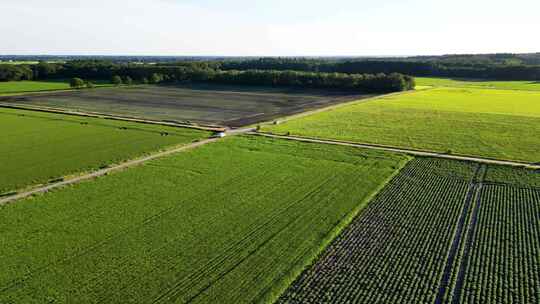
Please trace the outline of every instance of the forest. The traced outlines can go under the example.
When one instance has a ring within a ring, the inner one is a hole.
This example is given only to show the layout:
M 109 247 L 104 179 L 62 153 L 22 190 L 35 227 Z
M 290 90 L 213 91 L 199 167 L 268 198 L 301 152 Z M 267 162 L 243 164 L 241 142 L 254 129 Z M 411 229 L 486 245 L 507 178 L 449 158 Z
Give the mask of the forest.
M 184 62 L 172 64 L 130 64 L 99 60 L 76 60 L 63 63 L 54 63 L 40 62 L 34 65 L 0 65 L 0 81 L 39 80 L 78 78 L 89 80 L 98 80 L 129 77 L 139 83 L 206 83 L 305 88 L 347 90 L 371 93 L 403 91 L 413 89 L 415 85 L 413 77 L 397 73 L 378 73 L 374 74 L 360 73 L 332 73 L 313 71 L 273 70 L 256 69 L 236 70 L 231 69 L 223 70 L 220 62 Z
M 540 80 L 540 63 L 531 58 L 527 61 L 513 60 L 509 58 L 505 61 L 485 58 L 483 57 L 449 56 L 447 57 L 425 57 L 374 59 L 327 60 L 315 59 L 289 58 L 263 58 L 251 60 L 223 62 L 221 68 L 225 70 L 245 70 L 249 69 L 270 70 L 292 70 L 336 73 L 359 74 L 366 73 L 370 74 L 379 73 L 400 73 L 415 76 L 468 78 L 502 80 Z M 537 64 L 525 64 L 521 62 L 532 62 Z
M 283 57 L 250 58 L 236 57 L 225 58 L 211 57 L 133 57 L 118 56 L 91 57 L 57 58 L 26 57 L 22 58 L 0 57 L 3 60 L 41 60 L 35 64 L 0 64 L 0 81 L 67 79 L 76 77 L 88 80 L 103 80 L 118 76 L 124 78 L 128 77 L 139 83 L 169 83 L 186 82 L 273 86 L 288 86 L 292 87 L 349 90 L 368 92 L 388 92 L 408 90 L 414 87 L 414 77 L 441 77 L 475 79 L 540 81 L 540 53 L 525 54 L 448 55 L 442 56 L 391 57 L 383 58 L 349 58 L 329 57 L 321 58 Z

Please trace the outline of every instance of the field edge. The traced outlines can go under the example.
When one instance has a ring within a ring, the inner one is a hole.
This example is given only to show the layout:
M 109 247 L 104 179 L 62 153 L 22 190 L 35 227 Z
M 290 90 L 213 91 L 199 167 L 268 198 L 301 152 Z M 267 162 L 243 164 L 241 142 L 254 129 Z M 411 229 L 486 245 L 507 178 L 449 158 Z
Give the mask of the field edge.
M 222 132 L 226 131 L 226 128 L 216 125 L 188 124 L 158 120 L 146 119 L 142 117 L 130 116 L 125 116 L 110 114 L 99 112 L 86 111 L 72 110 L 52 107 L 44 106 L 27 105 L 13 102 L 3 102 L 0 98 L 0 108 L 39 112 L 72 116 L 90 118 L 94 118 L 127 122 L 152 125 L 157 125 L 167 127 L 171 127 L 206 131 L 213 132 Z
M 363 103 L 371 102 L 375 102 L 381 99 L 394 96 L 399 95 L 411 94 L 417 92 L 414 90 L 410 90 L 408 91 L 396 92 L 392 93 L 380 94 L 377 95 L 369 94 L 364 98 L 357 99 L 353 99 L 348 101 L 344 101 L 333 105 L 324 106 L 320 108 L 316 108 L 298 113 L 291 114 L 282 116 L 256 123 L 249 124 L 243 127 L 246 128 L 255 128 L 260 127 L 262 128 L 274 124 L 276 121 L 280 123 L 284 123 L 288 121 L 298 119 L 323 112 L 332 111 L 338 109 L 342 107 L 355 105 Z
M 457 157 L 453 160 L 461 161 L 478 162 L 489 164 L 531 169 L 531 170 L 540 169 L 540 163 L 536 162 L 517 159 L 494 158 L 486 156 L 469 154 L 455 153 L 456 152 L 448 153 L 442 150 L 433 150 L 413 148 L 404 146 L 387 145 L 368 142 L 355 141 L 321 137 L 307 136 L 291 132 L 283 133 L 274 132 L 271 130 L 256 131 L 256 135 L 265 136 L 290 137 L 305 140 L 325 141 L 334 143 L 335 144 L 344 144 L 357 145 L 382 149 L 404 150 L 402 151 L 387 151 L 391 153 L 400 153 L 410 155 L 417 153 L 430 153 L 439 155 L 440 156 L 418 155 L 413 155 L 413 157 L 434 157 L 450 159 Z M 496 162 L 506 162 L 506 164 L 499 164 Z M 467 159 L 456 159 L 458 158 L 469 158 Z
M 10 203 L 3 203 L 4 200 L 10 200 L 14 197 L 23 194 L 27 192 L 31 192 L 60 183 L 67 183 L 72 184 L 72 181 L 82 178 L 87 175 L 96 174 L 103 170 L 111 170 L 115 172 L 119 170 L 123 170 L 141 164 L 130 165 L 130 163 L 139 162 L 149 157 L 156 156 L 158 159 L 162 153 L 176 153 L 178 149 L 188 148 L 192 145 L 212 138 L 212 131 L 207 129 L 194 128 L 179 126 L 171 126 L 148 123 L 145 124 L 154 125 L 170 128 L 184 129 L 190 132 L 199 133 L 198 136 L 187 142 L 179 142 L 162 145 L 154 149 L 143 151 L 132 156 L 125 157 L 121 159 L 108 161 L 100 166 L 94 166 L 79 168 L 75 170 L 67 172 L 63 174 L 52 176 L 45 180 L 39 181 L 38 180 L 20 187 L 10 188 L 4 190 L 0 189 L 0 206 Z M 37 111 L 30 109 L 16 108 L 6 107 L 11 109 L 35 112 L 40 112 L 64 115 L 70 115 L 63 113 L 58 113 L 43 111 Z M 72 115 L 87 118 L 108 120 L 108 118 L 103 117 L 83 116 L 74 114 Z M 146 123 L 141 122 L 122 120 L 118 121 L 137 125 Z M 0 103 L 0 109 L 4 107 Z
M 311 250 L 297 263 L 291 268 L 287 274 L 279 279 L 279 281 L 275 281 L 273 287 L 261 295 L 256 303 L 274 304 L 289 287 L 304 271 L 314 265 L 325 250 L 357 216 L 359 216 L 361 212 L 402 170 L 415 157 L 402 153 L 403 159 L 393 173 L 388 176 L 375 190 L 362 201 L 350 212 L 340 219 L 339 223 L 323 238 L 319 246 Z
M 33 88 L 26 90 L 19 90 L 7 91 L 7 90 L 0 92 L 0 97 L 6 97 L 26 95 L 34 95 L 45 94 L 53 92 L 68 92 L 82 90 L 90 90 L 106 88 L 112 88 L 117 87 L 112 84 L 106 83 L 104 84 L 100 82 L 106 82 L 103 80 L 89 80 L 91 81 L 95 81 L 99 82 L 98 84 L 94 83 L 95 87 L 90 89 L 86 88 L 79 89 L 77 88 L 71 88 L 69 84 L 69 80 L 67 79 L 63 82 L 57 82 L 53 81 L 50 83 L 57 83 L 66 85 L 66 87 L 60 88 L 53 88 L 39 89 Z M 25 80 L 28 82 L 36 82 L 45 83 L 50 82 L 45 80 Z M 9 81 L 3 83 L 16 82 L 20 82 L 18 81 Z M 132 86 L 142 85 L 141 84 L 137 84 Z

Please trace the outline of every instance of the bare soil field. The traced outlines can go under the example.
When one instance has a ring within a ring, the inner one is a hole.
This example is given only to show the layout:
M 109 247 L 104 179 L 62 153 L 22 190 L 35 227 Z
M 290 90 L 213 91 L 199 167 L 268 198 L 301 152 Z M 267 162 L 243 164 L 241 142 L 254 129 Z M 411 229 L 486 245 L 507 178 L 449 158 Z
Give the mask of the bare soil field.
M 347 101 L 364 98 L 370 96 L 331 91 L 286 89 L 213 85 L 182 86 L 140 86 L 73 91 L 0 97 L 0 101 L 22 105 L 43 106 L 64 109 L 111 114 L 115 115 L 185 123 L 194 123 L 208 125 L 218 125 L 232 127 L 239 127 L 269 120 L 282 116 L 299 113 L 308 110 L 315 109 Z

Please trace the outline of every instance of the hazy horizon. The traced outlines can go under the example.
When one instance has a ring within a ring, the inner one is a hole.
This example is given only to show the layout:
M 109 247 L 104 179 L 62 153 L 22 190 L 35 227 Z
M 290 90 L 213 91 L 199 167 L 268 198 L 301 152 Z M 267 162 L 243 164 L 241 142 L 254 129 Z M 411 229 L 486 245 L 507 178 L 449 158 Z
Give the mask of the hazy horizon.
M 501 52 L 461 53 L 439 54 L 422 54 L 400 55 L 257 55 L 218 55 L 220 54 L 213 55 L 197 54 L 193 55 L 173 54 L 131 54 L 127 53 L 109 54 L 102 54 L 98 53 L 92 54 L 75 53 L 71 54 L 54 53 L 0 53 L 0 56 L 37 56 L 35 57 L 43 56 L 60 57 L 64 56 L 69 57 L 178 57 L 195 58 L 199 57 L 228 58 L 287 58 L 287 57 L 292 58 L 394 58 L 417 57 L 454 56 L 481 55 L 506 54 L 522 55 L 527 54 L 539 54 L 540 52 L 531 51 L 533 52 L 522 52 L 518 53 L 514 52 Z
M 269 1 L 175 0 L 133 1 L 119 0 L 112 3 L 102 0 L 97 0 L 87 3 L 76 3 L 65 0 L 37 1 L 3 0 L 1 6 L 5 13 L 0 28 L 3 36 L 0 51 L 1 55 L 142 56 L 252 57 L 271 56 L 318 57 L 380 57 L 425 56 L 453 54 L 519 53 L 534 53 L 540 51 L 540 41 L 534 38 L 535 31 L 540 27 L 540 18 L 535 17 L 540 9 L 540 1 L 515 0 L 510 7 L 507 1 L 478 0 L 474 2 L 459 0 L 448 3 L 435 3 L 425 0 L 413 0 L 406 3 L 395 0 L 384 0 L 377 3 L 351 0 L 321 1 L 298 0 L 293 3 L 282 0 Z

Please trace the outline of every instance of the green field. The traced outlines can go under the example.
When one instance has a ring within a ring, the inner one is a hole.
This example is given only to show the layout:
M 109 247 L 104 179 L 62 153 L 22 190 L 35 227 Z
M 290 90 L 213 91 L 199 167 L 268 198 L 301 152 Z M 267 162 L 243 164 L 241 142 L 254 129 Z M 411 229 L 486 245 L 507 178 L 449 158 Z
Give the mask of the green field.
M 415 77 L 417 86 L 422 87 L 459 87 L 474 88 L 497 89 L 522 90 L 540 91 L 540 81 L 491 81 L 487 80 L 457 79 L 438 78 L 422 77 Z
M 103 166 L 112 163 L 139 156 L 145 153 L 155 151 L 167 146 L 189 143 L 196 139 L 206 137 L 211 134 L 192 130 L 99 119 L 29 111 L 0 108 L 0 163 L 0 194 L 7 191 L 25 187 L 32 184 L 46 182 L 50 179 Z M 167 132 L 168 136 L 163 136 L 162 132 Z
M 294 274 L 319 251 L 322 243 L 335 233 L 335 227 L 359 208 L 408 160 L 405 156 L 335 146 L 310 144 L 251 137 L 235 137 L 149 162 L 141 166 L 12 204 L 0 208 L 0 260 L 0 303 L 149 303 L 251 303 L 270 298 L 279 289 L 285 287 Z
M 495 174 L 489 174 L 493 168 L 489 167 L 486 176 L 485 184 L 477 195 L 477 211 L 472 217 L 471 225 L 476 225 L 469 235 L 470 248 L 467 255 L 462 258 L 463 268 L 461 276 L 454 284 L 453 303 L 463 303 L 467 304 L 482 303 L 540 303 L 540 189 L 538 185 L 540 175 L 538 171 L 534 171 L 504 167 L 495 168 Z M 501 174 L 502 169 L 505 173 Z
M 376 197 L 327 249 L 313 268 L 306 270 L 282 297 L 280 303 L 319 303 L 310 299 L 325 299 L 324 303 L 411 303 L 435 303 L 439 284 L 445 268 L 445 261 L 450 249 L 455 230 L 459 229 L 459 219 L 467 202 L 466 198 L 475 169 L 475 164 L 435 159 L 418 158 L 411 161 Z
M 69 84 L 69 80 L 52 80 L 50 81 L 18 81 L 0 82 L 0 95 L 8 95 L 20 93 L 46 91 L 67 90 L 71 89 Z M 105 81 L 93 81 L 97 87 L 104 86 L 110 86 L 112 85 Z
M 518 170 L 515 168 L 508 166 L 490 166 L 486 174 L 486 180 L 496 183 L 504 183 L 513 185 L 519 187 L 527 187 L 540 188 L 540 170 Z
M 540 303 L 540 264 L 540 189 L 536 185 L 540 179 L 538 172 L 519 168 L 492 166 L 438 159 L 418 158 L 411 161 L 369 204 L 325 251 L 316 262 L 299 277 L 281 297 L 279 303 L 401 303 L 405 304 L 430 303 L 448 304 L 453 303 Z
M 8 94 L 28 92 L 44 91 L 57 90 L 61 90 L 70 89 L 69 82 L 65 81 L 11 81 L 9 82 L 0 82 L 0 94 Z
M 289 132 L 294 135 L 343 140 L 459 154 L 532 162 L 540 162 L 540 92 L 467 88 L 435 88 L 415 92 L 390 96 L 375 100 L 354 104 L 292 120 L 276 126 L 265 126 L 263 130 L 278 133 Z

